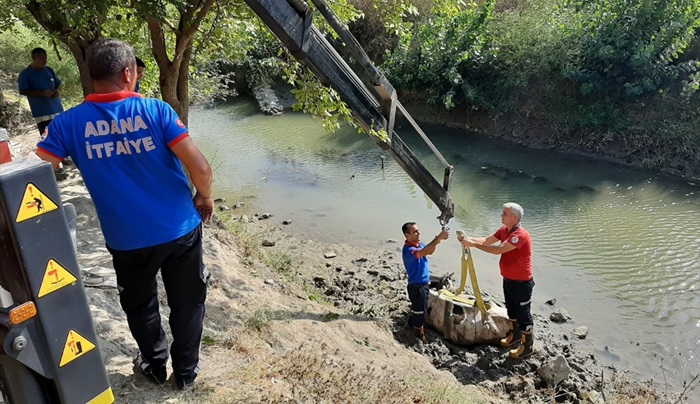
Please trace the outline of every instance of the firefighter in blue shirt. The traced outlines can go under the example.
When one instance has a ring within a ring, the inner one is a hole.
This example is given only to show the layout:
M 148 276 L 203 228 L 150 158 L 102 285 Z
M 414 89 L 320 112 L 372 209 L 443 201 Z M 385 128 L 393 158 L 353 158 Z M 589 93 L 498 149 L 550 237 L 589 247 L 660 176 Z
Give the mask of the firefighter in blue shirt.
M 442 230 L 429 244 L 425 245 L 420 239 L 420 231 L 416 222 L 407 222 L 401 227 L 406 240 L 402 252 L 402 257 L 408 276 L 408 284 L 407 288 L 408 294 L 411 304 L 411 322 L 416 338 L 425 342 L 425 319 L 428 314 L 428 302 L 430 278 L 430 270 L 427 256 L 433 254 L 438 244 L 443 240 L 448 239 L 449 234 L 446 230 Z
M 94 202 L 107 247 L 111 253 L 120 291 L 119 300 L 140 353 L 135 360 L 136 369 L 158 383 L 164 383 L 167 377 L 168 343 L 161 324 L 156 276 L 160 269 L 170 308 L 169 322 L 173 337 L 170 353 L 176 386 L 181 389 L 192 386 L 199 371 L 199 351 L 203 328 L 208 272 L 203 264 L 201 221 L 207 222 L 213 216 L 212 183 L 212 169 L 189 135 L 187 128 L 170 106 L 159 99 L 145 99 L 134 91 L 137 79 L 136 60 L 131 46 L 118 40 L 109 39 L 96 42 L 88 50 L 87 61 L 95 92 L 87 96 L 84 102 L 60 115 L 48 126 L 45 138 L 38 146 L 37 155 L 55 166 L 69 155 L 81 173 Z M 192 196 L 183 166 L 187 168 L 197 193 Z

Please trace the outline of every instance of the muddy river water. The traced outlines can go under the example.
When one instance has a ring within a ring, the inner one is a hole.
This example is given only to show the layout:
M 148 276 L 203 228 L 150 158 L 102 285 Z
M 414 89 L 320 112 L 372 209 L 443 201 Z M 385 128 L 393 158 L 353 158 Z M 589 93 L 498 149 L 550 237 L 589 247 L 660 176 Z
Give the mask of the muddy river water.
M 551 151 L 529 149 L 484 136 L 472 136 L 462 131 L 423 124 L 423 129 L 455 169 L 451 194 L 457 206 L 455 217 L 448 226 L 476 236 L 485 236 L 498 229 L 502 204 L 511 200 L 525 207 L 524 226 L 532 234 L 535 281 L 534 311 L 547 315 L 553 309 L 544 302 L 556 297 L 556 307 L 566 308 L 573 320 L 560 326 L 563 335 L 580 325 L 589 326 L 590 334 L 578 344 L 596 354 L 603 362 L 630 369 L 637 378 L 669 379 L 676 385 L 689 380 L 700 370 L 700 183 Z M 405 221 L 418 221 L 426 242 L 439 232 L 438 211 L 417 185 L 367 136 L 347 127 L 331 135 L 305 114 L 290 113 L 277 117 L 260 115 L 254 102 L 242 99 L 213 108 L 191 110 L 189 127 L 193 136 L 214 167 L 216 196 L 227 196 L 229 203 L 243 201 L 248 209 L 271 212 L 278 221 L 293 219 L 293 231 L 305 238 L 350 243 L 369 248 L 398 248 L 403 239 L 400 228 Z M 482 290 L 502 296 L 497 257 L 476 251 L 475 262 Z M 430 258 L 434 273 L 455 272 L 459 280 L 460 249 L 453 234 Z M 399 133 L 429 169 L 442 181 L 442 166 L 413 131 L 399 129 Z M 390 238 L 400 243 L 386 243 Z

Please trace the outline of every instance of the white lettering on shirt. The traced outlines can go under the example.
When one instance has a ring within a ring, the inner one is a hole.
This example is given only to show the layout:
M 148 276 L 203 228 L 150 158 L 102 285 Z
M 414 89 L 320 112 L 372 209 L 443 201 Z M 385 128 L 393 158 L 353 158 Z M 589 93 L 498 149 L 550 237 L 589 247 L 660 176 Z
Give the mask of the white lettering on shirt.
M 88 160 L 96 159 L 109 158 L 124 154 L 129 155 L 149 152 L 157 148 L 153 141 L 152 137 L 148 136 L 131 139 L 124 135 L 141 131 L 148 128 L 144 120 L 140 115 L 135 115 L 137 116 L 118 119 L 89 121 L 85 123 L 85 130 L 84 135 L 86 139 L 92 136 L 121 135 L 121 139 L 93 144 L 86 140 L 86 149 Z
M 109 158 L 123 154 L 135 154 L 146 153 L 156 149 L 157 147 L 154 143 L 151 136 L 147 136 L 147 137 L 130 140 L 126 138 L 119 140 L 95 144 L 86 143 L 87 158 L 91 160 L 95 158 L 100 159 L 105 158 Z
M 143 129 L 149 129 L 140 114 L 135 116 L 122 119 L 118 121 L 114 119 L 110 121 L 102 120 L 98 120 L 94 122 L 88 121 L 85 125 L 85 137 L 95 136 L 116 135 L 124 135 L 124 134 L 136 132 Z

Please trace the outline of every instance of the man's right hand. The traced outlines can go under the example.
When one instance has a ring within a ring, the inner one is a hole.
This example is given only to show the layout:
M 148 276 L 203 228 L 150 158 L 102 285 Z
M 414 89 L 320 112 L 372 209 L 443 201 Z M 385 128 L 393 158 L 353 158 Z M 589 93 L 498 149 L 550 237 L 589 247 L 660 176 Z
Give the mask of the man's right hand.
M 202 196 L 197 192 L 193 200 L 195 207 L 198 211 L 204 223 L 208 223 L 213 216 L 214 208 L 214 203 L 213 198 L 210 197 L 206 198 Z
M 437 236 L 438 240 L 445 240 L 449 238 L 449 232 L 446 230 L 442 230 Z

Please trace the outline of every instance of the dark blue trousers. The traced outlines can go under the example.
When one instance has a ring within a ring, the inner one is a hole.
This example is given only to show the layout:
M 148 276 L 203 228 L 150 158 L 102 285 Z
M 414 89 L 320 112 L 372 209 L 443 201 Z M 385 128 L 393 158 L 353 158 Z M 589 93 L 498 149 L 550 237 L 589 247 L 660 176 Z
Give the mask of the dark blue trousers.
M 428 302 L 429 290 L 429 284 L 425 284 L 421 285 L 417 284 L 409 284 L 407 288 L 410 301 L 411 301 L 411 322 L 414 328 L 421 328 L 425 323 L 425 319 L 429 312 Z
M 531 313 L 531 303 L 532 295 L 535 284 L 534 280 L 524 281 L 513 281 L 503 278 L 503 285 L 504 297 L 509 319 L 517 319 L 520 326 L 521 330 L 525 331 L 533 326 L 533 321 Z
M 126 251 L 113 250 L 108 248 L 112 255 L 117 278 L 121 306 L 126 314 L 129 327 L 142 355 L 156 368 L 165 367 L 168 358 L 167 341 L 161 323 L 159 308 L 156 274 L 160 269 L 170 309 L 169 323 L 173 336 L 173 340 L 170 351 L 174 373 L 177 380 L 190 384 L 199 372 L 199 353 L 205 313 L 205 301 L 209 274 L 204 265 L 202 255 L 201 225 L 190 233 L 170 242 L 150 247 Z

